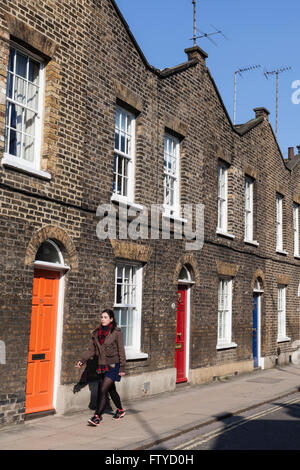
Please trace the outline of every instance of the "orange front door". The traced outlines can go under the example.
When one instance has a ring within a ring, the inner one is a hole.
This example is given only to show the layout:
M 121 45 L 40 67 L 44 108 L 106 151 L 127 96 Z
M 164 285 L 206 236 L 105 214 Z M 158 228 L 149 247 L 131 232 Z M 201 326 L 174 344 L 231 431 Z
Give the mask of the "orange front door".
M 55 352 L 56 338 L 58 301 L 59 273 L 45 270 L 35 270 L 33 286 L 30 341 L 29 346 L 27 376 L 26 397 L 25 414 L 53 409 L 54 373 L 55 369 Z

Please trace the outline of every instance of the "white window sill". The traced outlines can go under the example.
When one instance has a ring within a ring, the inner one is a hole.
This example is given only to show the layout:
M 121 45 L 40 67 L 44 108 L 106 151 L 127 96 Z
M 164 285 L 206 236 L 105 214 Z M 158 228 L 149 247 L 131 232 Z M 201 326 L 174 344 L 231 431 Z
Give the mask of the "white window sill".
M 218 343 L 216 347 L 217 350 L 228 349 L 232 348 L 236 348 L 237 346 L 237 344 L 233 342 L 229 342 L 231 343 Z
M 291 341 L 291 338 L 287 337 L 279 337 L 281 338 L 277 338 L 277 341 L 278 343 Z
M 218 228 L 217 227 L 216 234 L 219 235 L 229 238 L 234 239 L 235 237 L 234 235 L 224 231 Z
M 288 252 L 287 251 L 276 248 L 276 253 L 281 254 L 286 256 L 287 254 L 288 256 Z
M 126 350 L 126 346 L 125 348 L 126 360 L 142 359 L 146 359 L 148 358 L 148 354 L 147 353 L 143 353 L 139 351 L 131 350 Z
M 176 215 L 172 215 L 164 213 L 163 212 L 163 217 L 169 219 L 180 222 L 185 223 L 187 223 L 187 219 L 182 218 Z
M 136 210 L 143 211 L 145 208 L 145 206 L 133 202 L 126 198 L 113 193 L 111 197 L 111 202 L 116 203 L 120 203 Z
M 4 155 L 1 162 L 3 166 L 17 170 L 25 173 L 31 175 L 47 180 L 51 180 L 51 174 L 45 171 L 41 170 L 39 170 L 24 163 L 17 157 L 15 157 L 5 154 Z
M 258 242 L 254 240 L 250 240 L 244 239 L 244 243 L 256 246 L 259 246 L 259 243 Z
M 298 254 L 294 254 L 294 258 L 299 259 L 300 259 L 300 255 Z

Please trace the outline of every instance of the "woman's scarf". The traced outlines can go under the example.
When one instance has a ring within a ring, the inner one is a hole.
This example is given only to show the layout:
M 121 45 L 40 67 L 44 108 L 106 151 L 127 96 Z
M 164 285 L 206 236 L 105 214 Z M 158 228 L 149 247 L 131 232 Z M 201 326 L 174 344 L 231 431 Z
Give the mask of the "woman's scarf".
M 110 332 L 112 329 L 112 323 L 111 323 L 106 327 L 100 326 L 98 332 L 99 340 L 101 345 L 102 345 L 106 337 Z

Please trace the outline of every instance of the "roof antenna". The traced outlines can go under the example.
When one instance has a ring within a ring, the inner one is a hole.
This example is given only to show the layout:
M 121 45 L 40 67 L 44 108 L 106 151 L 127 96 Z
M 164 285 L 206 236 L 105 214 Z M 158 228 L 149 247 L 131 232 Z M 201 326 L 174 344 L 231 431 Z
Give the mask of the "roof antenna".
M 291 67 L 289 66 L 283 68 L 271 71 L 267 71 L 265 70 L 264 74 L 267 79 L 268 79 L 268 75 L 276 75 L 276 129 L 275 134 L 277 138 L 278 122 L 278 79 L 279 73 L 285 72 L 286 71 L 291 70 Z
M 254 69 L 256 69 L 260 67 L 260 65 L 254 65 L 256 66 L 251 66 L 244 68 L 240 68 L 234 72 L 234 116 L 233 123 L 235 126 L 236 122 L 236 99 L 237 81 L 237 74 L 242 77 L 242 73 L 245 72 L 250 71 Z
M 209 37 L 212 35 L 221 34 L 226 40 L 228 39 L 222 32 L 222 31 L 218 29 L 214 26 L 210 25 L 215 31 L 210 33 L 206 33 L 200 30 L 196 27 L 196 0 L 192 0 L 193 7 L 194 13 L 194 17 L 193 32 L 194 32 L 193 36 L 194 37 L 189 40 L 193 40 L 193 45 L 196 46 L 196 39 L 202 38 L 205 37 L 211 42 L 215 45 L 217 46 L 217 44 L 214 40 Z M 197 36 L 197 32 L 201 34 L 200 36 Z
M 193 8 L 194 12 L 194 16 L 193 33 L 193 46 L 196 46 L 196 0 L 192 0 Z

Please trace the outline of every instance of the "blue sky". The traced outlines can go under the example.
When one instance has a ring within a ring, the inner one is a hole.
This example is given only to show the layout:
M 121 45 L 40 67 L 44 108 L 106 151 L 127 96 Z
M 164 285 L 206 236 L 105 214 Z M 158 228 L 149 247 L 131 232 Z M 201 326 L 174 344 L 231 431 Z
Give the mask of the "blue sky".
M 265 106 L 270 112 L 269 118 L 275 133 L 276 105 L 276 93 L 275 76 L 265 79 L 264 70 L 268 71 L 290 66 L 291 70 L 279 74 L 278 132 L 276 136 L 283 155 L 287 157 L 288 147 L 300 145 L 300 104 L 292 103 L 292 96 L 300 101 L 300 36 L 299 32 L 300 4 L 299 0 L 253 0 L 249 1 L 233 0 L 197 0 L 197 28 L 206 33 L 214 32 L 210 24 L 223 31 L 228 40 L 219 35 L 210 36 L 217 43 L 217 47 L 205 38 L 197 40 L 197 44 L 208 53 L 207 65 L 211 72 L 230 116 L 233 122 L 234 94 L 234 72 L 238 69 L 260 64 L 260 68 L 245 73 L 237 79 L 237 105 L 236 124 L 246 122 L 254 117 L 253 107 Z M 187 60 L 183 49 L 193 46 L 193 9 L 192 0 L 115 0 L 141 49 L 150 64 L 161 69 L 174 66 Z

